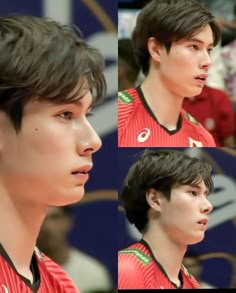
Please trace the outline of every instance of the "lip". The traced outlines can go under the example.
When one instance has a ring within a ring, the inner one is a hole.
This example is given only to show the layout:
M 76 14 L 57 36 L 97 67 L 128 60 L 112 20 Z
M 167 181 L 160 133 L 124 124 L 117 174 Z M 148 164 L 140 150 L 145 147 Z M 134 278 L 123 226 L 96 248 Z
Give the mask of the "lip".
M 198 223 L 200 226 L 202 230 L 206 230 L 208 222 L 208 219 L 206 218 L 204 218 L 200 220 L 199 219 Z
M 87 182 L 89 178 L 89 174 L 87 173 L 77 173 L 72 175 L 77 179 L 78 183 L 78 185 L 83 185 Z
M 196 80 L 200 82 L 198 83 L 205 84 L 206 81 L 208 77 L 208 74 L 203 74 L 205 73 L 201 74 L 200 74 L 195 77 Z M 200 77 L 204 79 L 200 79 L 197 77 Z
M 79 182 L 79 186 L 80 184 L 84 184 L 88 181 L 89 177 L 89 173 L 88 173 L 92 168 L 92 163 L 88 164 L 87 164 L 81 167 L 74 169 L 71 173 L 77 180 Z
M 84 165 L 80 167 L 73 169 L 71 173 L 73 174 L 71 175 L 75 175 L 77 173 L 87 173 L 92 169 L 93 165 L 94 164 L 90 163 L 85 165 Z

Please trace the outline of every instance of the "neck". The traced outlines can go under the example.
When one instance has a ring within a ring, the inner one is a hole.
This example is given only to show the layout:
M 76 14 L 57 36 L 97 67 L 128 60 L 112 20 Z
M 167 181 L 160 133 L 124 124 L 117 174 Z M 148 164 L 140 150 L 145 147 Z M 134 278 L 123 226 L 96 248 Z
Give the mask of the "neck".
M 24 202 L 16 201 L 12 201 L 10 196 L 3 191 L 1 194 L 0 217 L 1 222 L 5 225 L 1 225 L 0 236 L 0 241 L 13 263 L 18 272 L 27 278 L 32 280 L 32 274 L 30 270 L 30 265 L 33 253 L 35 247 L 36 239 L 40 229 L 43 220 L 45 215 L 46 209 L 44 208 L 39 209 L 39 208 L 32 205 L 28 205 Z
M 174 130 L 177 128 L 177 124 L 181 109 L 184 97 L 179 96 L 171 91 L 161 79 L 158 72 L 151 70 L 141 86 L 143 92 L 146 100 L 150 108 L 160 124 L 164 126 L 169 130 Z
M 149 244 L 155 257 L 162 266 L 168 276 L 170 280 L 178 286 L 180 285 L 179 274 L 181 267 L 183 258 L 187 248 L 187 246 L 176 242 L 171 239 L 161 228 L 159 229 L 156 227 L 149 227 L 148 231 L 143 235 L 143 239 Z

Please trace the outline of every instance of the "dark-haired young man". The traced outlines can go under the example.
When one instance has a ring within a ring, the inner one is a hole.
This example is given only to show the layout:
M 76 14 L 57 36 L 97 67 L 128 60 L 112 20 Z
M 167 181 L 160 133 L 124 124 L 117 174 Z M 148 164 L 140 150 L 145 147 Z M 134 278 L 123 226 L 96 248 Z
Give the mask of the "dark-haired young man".
M 182 146 L 190 147 L 194 146 L 198 147 L 215 146 L 214 140 L 209 132 L 189 114 L 182 109 L 182 104 L 184 97 L 190 97 L 198 95 L 201 91 L 206 81 L 211 63 L 210 52 L 220 39 L 220 30 L 214 19 L 213 15 L 197 0 L 152 0 L 140 12 L 132 36 L 132 41 L 135 55 L 145 77 L 143 83 L 138 87 L 119 92 L 118 107 L 118 146 L 125 147 Z
M 102 98 L 105 92 L 106 85 L 103 73 L 103 58 L 99 52 L 85 43 L 80 34 L 71 27 L 62 25 L 52 20 L 28 16 L 14 16 L 12 17 L 0 17 L 0 196 L 1 200 L 0 211 L 1 226 L 0 233 L 0 291 L 5 292 L 72 293 L 78 291 L 61 268 L 38 250 L 35 246 L 37 237 L 48 207 L 65 205 L 79 201 L 84 196 L 84 186 L 89 177 L 88 173 L 92 167 L 92 156 L 101 146 L 101 141 L 88 121 L 87 118 L 94 103 Z
M 208 220 L 208 216 L 212 209 L 212 206 L 207 198 L 213 187 L 213 183 L 211 177 L 211 166 L 206 163 L 201 161 L 182 152 L 171 150 L 145 150 L 130 168 L 126 177 L 121 194 L 126 215 L 130 223 L 134 224 L 138 230 L 142 233 L 142 239 L 138 242 L 119 252 L 118 261 L 118 289 L 145 289 L 188 288 L 199 288 L 199 284 L 196 280 L 187 270 L 182 264 L 183 258 L 189 244 L 197 243 L 203 239 Z

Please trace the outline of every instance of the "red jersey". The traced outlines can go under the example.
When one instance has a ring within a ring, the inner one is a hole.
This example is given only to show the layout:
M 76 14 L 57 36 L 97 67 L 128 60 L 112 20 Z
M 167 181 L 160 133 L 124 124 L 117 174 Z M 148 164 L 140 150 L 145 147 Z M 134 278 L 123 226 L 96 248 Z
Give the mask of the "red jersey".
M 126 249 L 119 251 L 118 260 L 118 289 L 193 289 L 200 288 L 199 284 L 194 277 L 190 274 L 186 268 L 182 265 L 179 275 L 179 278 L 182 284 L 178 287 L 169 279 L 166 273 L 161 265 L 155 258 L 148 244 L 143 240 L 130 246 Z
M 197 95 L 193 99 L 185 98 L 183 103 L 183 107 L 186 111 L 192 115 L 211 133 L 215 140 L 216 146 L 223 146 L 224 139 L 230 136 L 233 136 L 235 132 L 234 112 L 233 105 L 226 93 L 224 91 L 206 86 L 204 86 L 201 94 Z
M 118 107 L 118 146 L 121 147 L 174 147 L 215 147 L 215 143 L 211 134 L 197 121 L 188 113 L 182 108 L 178 121 L 176 130 L 170 131 L 167 128 L 160 124 L 149 107 L 142 92 L 141 87 L 139 86 L 136 88 L 132 88 L 125 91 L 119 92 Z
M 4 249 L 0 243 L 0 293 L 42 293 L 77 293 L 79 292 L 75 287 L 70 279 L 62 269 L 55 263 L 43 254 L 36 248 L 32 258 L 31 265 L 31 270 L 33 274 L 34 278 L 34 283 L 31 285 L 30 281 L 18 273 L 15 268 L 14 265 Z

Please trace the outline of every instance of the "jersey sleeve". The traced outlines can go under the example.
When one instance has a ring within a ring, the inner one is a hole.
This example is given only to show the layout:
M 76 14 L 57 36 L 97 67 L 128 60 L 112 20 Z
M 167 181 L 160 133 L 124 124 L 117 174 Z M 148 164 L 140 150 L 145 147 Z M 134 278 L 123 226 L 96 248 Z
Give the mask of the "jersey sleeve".
M 134 108 L 135 108 L 134 100 L 131 94 L 126 91 L 123 91 L 118 93 L 118 146 L 126 146 L 124 142 L 126 133 L 125 134 L 126 129 L 129 124 L 129 123 L 132 118 L 133 114 L 135 110 Z
M 141 269 L 139 265 L 138 260 L 134 255 L 130 254 L 125 254 L 119 253 L 118 258 L 118 289 L 145 289 L 146 287 L 144 276 Z
M 210 132 L 209 132 L 202 126 L 201 126 L 203 130 L 204 133 L 203 134 L 205 142 L 204 147 L 216 147 L 216 144 L 214 139 Z

